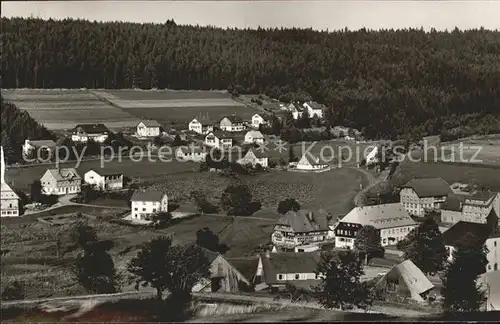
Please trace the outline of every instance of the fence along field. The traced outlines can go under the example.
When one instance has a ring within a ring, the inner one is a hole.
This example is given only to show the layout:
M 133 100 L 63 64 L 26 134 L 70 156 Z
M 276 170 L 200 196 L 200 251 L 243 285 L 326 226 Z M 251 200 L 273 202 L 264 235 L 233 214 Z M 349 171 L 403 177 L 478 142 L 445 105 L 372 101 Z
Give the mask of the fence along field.
M 125 127 L 134 127 L 139 123 L 139 119 L 125 111 L 101 100 L 93 94 L 86 90 L 46 90 L 19 89 L 15 90 L 2 90 L 2 95 L 4 99 L 15 104 L 20 109 L 27 111 L 30 116 L 49 129 L 54 130 L 70 129 L 74 127 L 78 124 L 87 123 L 105 123 L 111 130 L 118 130 Z

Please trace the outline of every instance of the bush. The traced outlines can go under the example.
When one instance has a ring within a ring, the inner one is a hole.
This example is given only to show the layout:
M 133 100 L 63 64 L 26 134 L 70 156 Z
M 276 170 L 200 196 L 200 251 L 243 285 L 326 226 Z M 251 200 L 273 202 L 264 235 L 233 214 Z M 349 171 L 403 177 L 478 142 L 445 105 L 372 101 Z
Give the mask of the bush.
M 1 295 L 1 299 L 5 301 L 14 300 L 20 300 L 24 299 L 25 294 L 24 291 L 24 286 L 19 281 L 15 280 L 5 286 L 4 290 L 3 290 Z
M 289 198 L 279 202 L 277 211 L 281 214 L 285 214 L 289 211 L 291 210 L 296 211 L 300 210 L 301 206 L 300 205 L 296 200 L 292 198 Z

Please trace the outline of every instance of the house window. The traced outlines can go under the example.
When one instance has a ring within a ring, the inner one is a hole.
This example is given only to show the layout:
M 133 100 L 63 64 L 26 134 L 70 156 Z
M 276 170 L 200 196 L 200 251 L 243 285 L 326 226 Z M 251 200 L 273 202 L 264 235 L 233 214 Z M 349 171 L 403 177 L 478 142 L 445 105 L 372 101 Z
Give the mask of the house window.
M 278 274 L 278 280 L 283 280 L 283 275 L 282 274 Z
M 383 240 L 383 244 L 386 244 L 387 243 L 387 239 L 385 237 Z
M 138 211 L 138 208 L 134 208 L 134 211 Z
M 143 212 L 146 211 L 146 208 L 143 208 L 142 210 Z
M 299 274 L 295 274 L 295 280 L 299 280 L 300 276 Z
M 496 248 L 497 244 L 497 241 L 494 241 L 494 245 Z
M 387 291 L 390 292 L 396 292 L 396 288 L 398 284 L 398 282 L 396 281 L 388 281 L 387 284 Z
M 494 265 L 494 271 L 498 270 L 498 265 L 496 262 Z
M 157 209 L 155 208 L 151 211 L 154 213 L 156 213 Z

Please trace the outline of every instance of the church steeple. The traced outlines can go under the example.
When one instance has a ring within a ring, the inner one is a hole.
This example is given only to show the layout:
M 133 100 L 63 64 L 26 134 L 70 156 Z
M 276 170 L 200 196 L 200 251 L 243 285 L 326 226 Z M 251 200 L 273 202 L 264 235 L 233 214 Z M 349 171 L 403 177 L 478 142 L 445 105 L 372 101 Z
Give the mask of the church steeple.
M 3 147 L 0 147 L 1 153 L 1 183 L 5 183 L 5 165 L 4 154 Z

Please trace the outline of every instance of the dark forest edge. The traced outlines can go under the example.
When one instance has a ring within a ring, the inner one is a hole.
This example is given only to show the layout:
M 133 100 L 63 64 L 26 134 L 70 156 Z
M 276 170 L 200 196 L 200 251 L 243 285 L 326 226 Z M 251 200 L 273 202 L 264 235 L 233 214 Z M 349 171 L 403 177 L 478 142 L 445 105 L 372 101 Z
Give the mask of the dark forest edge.
M 324 32 L 307 29 L 224 29 L 212 27 L 180 26 L 170 20 L 163 24 L 142 24 L 119 22 L 93 22 L 81 20 L 44 21 L 40 19 L 2 18 L 4 40 L 2 88 L 97 88 L 116 89 L 133 88 L 152 89 L 225 89 L 234 94 L 261 93 L 285 102 L 311 99 L 327 105 L 326 121 L 328 125 L 344 125 L 361 130 L 367 139 L 404 138 L 418 139 L 422 136 L 440 134 L 450 139 L 478 134 L 500 133 L 500 32 L 481 29 L 462 31 L 456 29 L 450 32 L 424 31 L 420 29 L 371 31 L 367 30 Z

